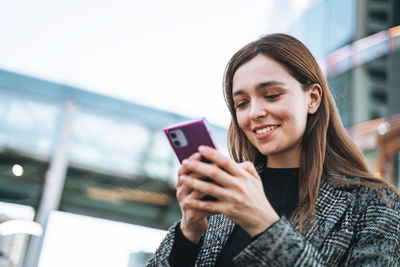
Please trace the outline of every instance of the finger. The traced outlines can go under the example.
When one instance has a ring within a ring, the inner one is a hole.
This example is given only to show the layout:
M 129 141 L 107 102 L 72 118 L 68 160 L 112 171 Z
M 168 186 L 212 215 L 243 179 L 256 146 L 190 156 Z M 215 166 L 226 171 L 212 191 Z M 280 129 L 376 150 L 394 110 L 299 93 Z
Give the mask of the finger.
M 201 157 L 200 153 L 196 152 L 186 159 L 183 161 L 188 160 L 200 160 L 201 158 Z M 178 171 L 178 176 L 181 175 L 185 175 L 189 173 L 190 171 L 186 169 L 184 165 L 181 165 L 180 169 Z
M 211 214 L 223 213 L 223 204 L 217 201 L 206 201 L 197 199 L 189 198 L 191 199 L 187 198 L 183 203 L 184 208 L 188 208 L 200 210 L 209 212 Z
M 187 158 L 191 160 L 194 159 L 200 160 L 201 158 L 201 156 L 199 152 L 195 152 L 197 153 L 193 153 L 190 157 Z
M 179 176 L 183 175 L 187 175 L 190 174 L 190 170 L 189 170 L 183 165 L 182 164 L 178 171 L 178 181 L 176 185 L 176 189 L 177 188 L 181 185 L 180 179 L 179 181 Z M 200 153 L 197 152 L 193 154 L 187 159 L 194 160 L 200 160 L 201 158 L 201 157 Z
M 192 178 L 197 179 L 201 179 L 203 180 L 207 178 L 208 177 L 203 176 L 203 175 L 192 172 L 189 172 L 191 173 L 186 175 L 186 176 L 190 176 Z M 182 175 L 178 177 L 178 180 L 176 185 L 176 189 L 177 189 L 182 186 L 183 182 L 182 184 L 181 177 L 185 175 Z
M 204 195 L 202 196 L 208 195 L 212 196 L 218 199 L 226 198 L 224 197 L 228 194 L 227 193 L 226 189 L 214 183 L 192 178 L 189 176 L 182 176 L 182 182 L 186 185 L 191 188 L 195 191 L 199 191 Z
M 176 197 L 178 201 L 179 202 L 180 202 L 186 198 L 188 196 L 194 191 L 192 188 L 186 185 L 182 184 L 181 186 L 177 188 L 176 193 Z
M 192 188 L 192 192 L 191 192 L 188 197 L 192 199 L 200 199 L 204 197 L 205 195 L 205 194 L 197 190 L 193 190 Z
M 240 165 L 231 159 L 215 149 L 207 146 L 200 146 L 199 149 L 200 155 L 204 157 L 213 162 L 225 170 L 232 175 L 237 176 L 243 176 L 247 173 L 244 169 L 240 167 Z
M 196 179 L 201 179 L 203 180 L 207 178 L 203 175 L 196 173 L 192 172 L 188 172 L 190 173 L 186 175 Z M 178 177 L 178 180 L 176 185 L 176 189 L 182 185 L 181 176 L 184 176 L 182 175 Z
M 193 190 L 190 194 L 189 196 L 188 196 L 180 203 L 181 207 L 184 210 L 189 209 L 191 208 L 184 204 L 189 200 L 187 199 L 200 200 L 204 198 L 202 197 L 206 196 L 202 193 L 196 190 Z M 212 213 L 206 212 L 207 213 L 203 215 L 205 216 L 210 216 L 214 214 Z M 206 211 L 200 211 L 204 213 Z
M 194 190 L 190 187 L 184 184 L 178 188 L 176 194 L 176 196 L 179 202 L 184 201 L 185 198 L 189 198 L 200 199 L 204 197 L 206 195 L 200 191 Z
M 183 161 L 188 160 L 200 160 L 201 158 L 201 157 L 200 153 L 196 152 L 186 159 Z M 185 168 L 185 166 L 181 165 L 181 166 L 178 171 L 178 176 L 181 175 L 188 174 L 190 171 Z
M 194 173 L 201 175 L 201 179 L 204 180 L 204 178 L 210 178 L 216 183 L 223 187 L 227 187 L 232 186 L 232 185 L 235 181 L 234 177 L 233 177 L 228 173 L 216 165 L 215 164 L 211 164 L 200 161 L 191 160 L 189 161 L 184 161 L 183 164 L 186 168 Z

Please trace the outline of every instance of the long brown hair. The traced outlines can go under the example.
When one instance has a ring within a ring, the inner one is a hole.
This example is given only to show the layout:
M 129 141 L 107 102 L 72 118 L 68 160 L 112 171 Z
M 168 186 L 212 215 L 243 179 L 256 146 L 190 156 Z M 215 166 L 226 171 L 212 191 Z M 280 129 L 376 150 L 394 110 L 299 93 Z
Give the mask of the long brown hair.
M 303 136 L 299 176 L 299 203 L 297 209 L 300 231 L 302 231 L 306 218 L 311 218 L 315 209 L 322 177 L 342 184 L 365 185 L 373 188 L 388 187 L 397 192 L 395 188 L 384 181 L 375 177 L 368 169 L 364 156 L 347 134 L 341 122 L 334 99 L 328 87 L 327 82 L 317 62 L 305 45 L 295 38 L 284 34 L 272 34 L 248 44 L 233 55 L 226 68 L 224 78 L 224 97 L 231 114 L 231 121 L 228 133 L 228 145 L 232 157 L 236 162 L 250 161 L 256 164 L 266 164 L 267 156 L 263 155 L 250 142 L 238 124 L 232 94 L 233 77 L 238 68 L 259 54 L 264 55 L 278 62 L 301 84 L 304 91 L 309 90 L 313 84 L 319 84 L 322 89 L 322 98 L 320 106 L 316 113 L 308 115 L 305 132 Z M 328 175 L 332 173 L 361 178 L 361 180 L 352 180 Z

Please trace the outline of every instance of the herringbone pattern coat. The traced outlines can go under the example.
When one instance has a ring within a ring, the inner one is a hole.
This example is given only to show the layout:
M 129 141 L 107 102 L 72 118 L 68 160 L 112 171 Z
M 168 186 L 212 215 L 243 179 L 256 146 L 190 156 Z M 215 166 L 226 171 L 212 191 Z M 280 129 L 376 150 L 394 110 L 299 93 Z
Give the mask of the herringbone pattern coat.
M 314 222 L 307 228 L 303 234 L 298 231 L 297 222 L 291 223 L 284 217 L 268 229 L 234 258 L 234 266 L 280 266 L 400 266 L 400 203 L 395 193 L 387 189 L 383 190 L 386 196 L 386 200 L 377 192 L 365 186 L 341 186 L 326 182 L 322 182 L 316 208 L 316 214 Z M 217 258 L 234 227 L 234 223 L 222 215 L 214 215 L 209 218 L 209 228 L 203 236 L 203 243 L 196 261 L 196 266 L 214 266 Z M 171 228 L 147 266 L 169 266 L 168 259 L 173 245 L 176 223 Z

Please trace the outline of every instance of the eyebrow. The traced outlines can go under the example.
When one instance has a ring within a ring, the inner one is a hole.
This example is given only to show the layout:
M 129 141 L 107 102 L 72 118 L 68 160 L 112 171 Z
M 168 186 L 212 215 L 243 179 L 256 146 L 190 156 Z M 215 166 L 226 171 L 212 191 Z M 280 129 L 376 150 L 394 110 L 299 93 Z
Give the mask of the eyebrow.
M 280 85 L 286 85 L 285 83 L 274 80 L 272 81 L 262 82 L 256 85 L 255 89 L 258 90 L 273 86 Z M 233 97 L 237 96 L 238 95 L 244 94 L 244 90 L 240 89 L 241 90 L 238 90 L 233 93 Z

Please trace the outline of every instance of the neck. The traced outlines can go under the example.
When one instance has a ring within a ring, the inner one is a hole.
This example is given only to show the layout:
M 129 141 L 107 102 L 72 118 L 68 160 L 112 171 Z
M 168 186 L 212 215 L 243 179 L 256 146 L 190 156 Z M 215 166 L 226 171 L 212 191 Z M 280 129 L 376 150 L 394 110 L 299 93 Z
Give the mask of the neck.
M 272 168 L 299 168 L 300 166 L 300 153 L 296 153 L 290 152 L 292 153 L 287 153 L 281 152 L 281 153 L 273 155 L 268 155 L 267 158 L 267 167 Z

